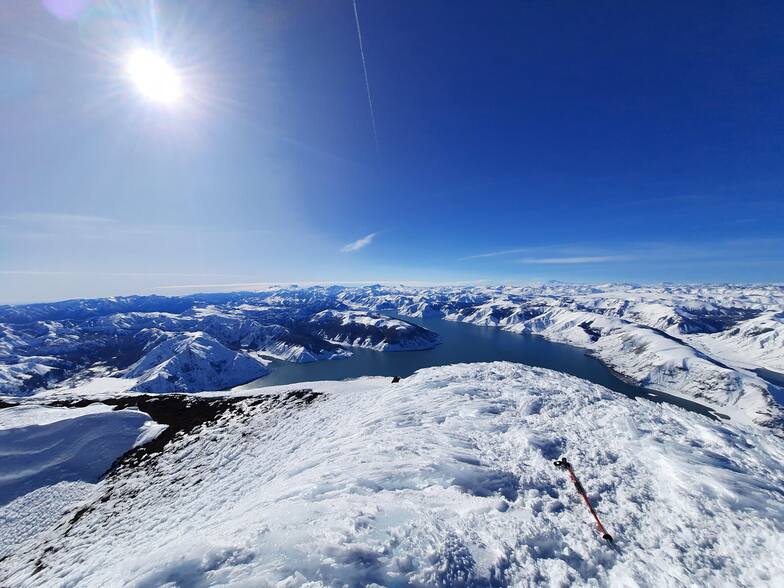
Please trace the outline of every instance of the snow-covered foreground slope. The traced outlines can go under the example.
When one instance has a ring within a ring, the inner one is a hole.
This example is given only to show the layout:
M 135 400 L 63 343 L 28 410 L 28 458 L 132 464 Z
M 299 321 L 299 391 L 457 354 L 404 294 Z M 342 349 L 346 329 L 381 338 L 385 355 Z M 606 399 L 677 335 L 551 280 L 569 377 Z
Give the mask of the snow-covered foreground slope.
M 0 506 L 35 489 L 61 481 L 96 480 L 107 470 L 114 460 L 144 438 L 150 420 L 150 416 L 137 410 L 112 411 L 111 407 L 103 404 L 95 404 L 79 409 L 63 409 L 34 406 L 19 406 L 7 408 L 0 412 Z
M 164 451 L 118 469 L 101 483 L 91 504 L 42 537 L 20 546 L 0 564 L 0 584 L 19 586 L 201 586 L 440 585 L 444 586 L 571 585 L 774 585 L 784 574 L 784 441 L 769 430 L 723 424 L 669 405 L 630 399 L 562 373 L 497 362 L 425 369 L 397 384 L 378 378 L 306 385 L 322 395 L 309 403 L 270 406 L 244 400 L 214 421 L 170 442 Z M 603 543 L 568 480 L 551 462 L 564 453 L 569 457 L 617 545 Z
M 0 556 L 5 556 L 26 539 L 56 522 L 67 508 L 90 495 L 94 484 L 109 468 L 115 460 L 137 444 L 147 443 L 162 430 L 145 413 L 132 409 L 114 411 L 108 405 L 97 403 L 81 408 L 61 408 L 30 405 L 9 407 L 0 411 L 0 531 Z

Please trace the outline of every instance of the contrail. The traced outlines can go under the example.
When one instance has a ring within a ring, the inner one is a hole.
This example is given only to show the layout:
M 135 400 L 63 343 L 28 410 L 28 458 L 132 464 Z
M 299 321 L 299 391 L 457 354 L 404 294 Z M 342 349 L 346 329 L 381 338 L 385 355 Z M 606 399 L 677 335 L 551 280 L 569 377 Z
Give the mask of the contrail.
M 377 153 L 379 152 L 379 143 L 378 139 L 374 109 L 372 100 L 367 71 L 360 24 L 358 13 L 356 0 L 352 0 L 355 17 L 358 38 L 361 58 L 368 101 L 374 139 Z

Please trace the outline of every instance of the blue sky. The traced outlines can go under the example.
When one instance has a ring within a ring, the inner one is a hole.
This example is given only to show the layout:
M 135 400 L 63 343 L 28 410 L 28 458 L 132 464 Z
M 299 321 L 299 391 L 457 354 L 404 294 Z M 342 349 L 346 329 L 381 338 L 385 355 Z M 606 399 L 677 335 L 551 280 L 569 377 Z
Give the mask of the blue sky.
M 525 2 L 357 2 L 379 145 L 374 139 L 351 1 L 170 1 L 6 0 L 0 7 L 0 303 L 141 292 L 175 293 L 269 282 L 521 282 L 552 279 L 572 281 L 782 281 L 784 277 L 784 75 L 784 5 L 776 2 L 725 3 Z M 182 75 L 183 100 L 172 107 L 149 103 L 134 90 L 123 69 L 129 50 L 155 46 Z

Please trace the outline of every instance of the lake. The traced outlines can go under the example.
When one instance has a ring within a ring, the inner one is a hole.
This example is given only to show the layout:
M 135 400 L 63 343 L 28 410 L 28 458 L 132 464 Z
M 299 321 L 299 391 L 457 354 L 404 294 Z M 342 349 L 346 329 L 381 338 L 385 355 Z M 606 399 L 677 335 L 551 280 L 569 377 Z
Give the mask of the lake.
M 585 350 L 570 345 L 552 342 L 536 335 L 511 333 L 495 327 L 486 327 L 434 318 L 424 319 L 398 316 L 392 313 L 384 313 L 437 332 L 441 337 L 443 342 L 433 349 L 420 351 L 382 352 L 360 348 L 351 348 L 354 356 L 345 359 L 304 363 L 296 363 L 274 360 L 269 364 L 270 374 L 236 389 L 245 389 L 321 380 L 339 380 L 369 376 L 399 376 L 403 378 L 422 368 L 460 363 L 507 361 L 551 369 L 570 374 L 601 385 L 630 397 L 639 397 L 658 402 L 668 402 L 713 418 L 720 416 L 713 410 L 698 403 L 660 392 L 648 390 L 624 381 L 598 360 L 586 354 Z

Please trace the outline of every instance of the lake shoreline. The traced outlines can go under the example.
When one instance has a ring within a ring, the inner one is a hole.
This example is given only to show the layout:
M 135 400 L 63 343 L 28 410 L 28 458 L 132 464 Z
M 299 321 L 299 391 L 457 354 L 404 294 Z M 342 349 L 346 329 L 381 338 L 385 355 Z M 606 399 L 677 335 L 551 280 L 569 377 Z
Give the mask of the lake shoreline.
M 398 377 L 404 378 L 423 368 L 463 363 L 482 363 L 496 361 L 506 361 L 544 368 L 572 375 L 606 387 L 631 398 L 641 398 L 655 402 L 672 404 L 715 420 L 729 420 L 729 416 L 710 406 L 672 393 L 648 388 L 611 368 L 585 348 L 549 340 L 539 335 L 524 333 L 513 333 L 495 326 L 483 326 L 440 318 L 415 318 L 385 311 L 384 316 L 395 318 L 429 329 L 439 335 L 440 344 L 431 348 L 415 350 L 379 351 L 351 346 L 352 356 L 338 359 L 297 364 L 280 360 L 272 360 L 269 365 L 269 374 L 232 389 L 237 391 L 312 381 L 337 381 L 371 376 Z

